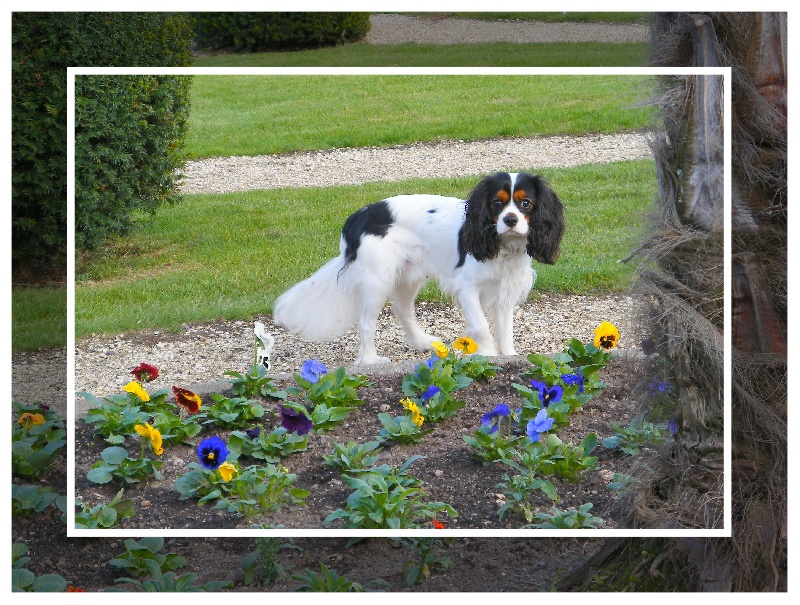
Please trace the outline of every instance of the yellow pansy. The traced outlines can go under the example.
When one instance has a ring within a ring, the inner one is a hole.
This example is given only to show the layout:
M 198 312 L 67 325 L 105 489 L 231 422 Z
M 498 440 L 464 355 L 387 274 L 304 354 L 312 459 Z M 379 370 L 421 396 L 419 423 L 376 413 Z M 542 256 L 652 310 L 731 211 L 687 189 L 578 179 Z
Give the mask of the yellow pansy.
M 232 478 L 234 474 L 238 472 L 235 466 L 228 462 L 224 462 L 217 469 L 220 475 L 225 482 L 229 482 Z
M 404 407 L 407 410 L 411 413 L 411 419 L 417 426 L 421 426 L 424 422 L 424 418 L 420 412 L 418 406 L 408 398 L 399 401 Z
M 140 435 L 149 439 L 152 448 L 155 454 L 160 456 L 164 453 L 162 436 L 158 430 L 153 427 L 148 423 L 144 425 L 135 425 L 134 430 Z
M 478 350 L 478 346 L 476 342 L 472 339 L 468 337 L 460 337 L 453 343 L 453 347 L 461 351 L 466 354 L 470 354 L 474 353 Z
M 143 389 L 139 383 L 135 381 L 131 381 L 123 387 L 124 391 L 135 394 L 141 401 L 146 402 L 150 401 L 150 397 L 148 393 Z
M 607 321 L 603 321 L 594 331 L 594 346 L 598 348 L 609 350 L 614 348 L 618 343 L 620 336 L 618 329 L 611 323 Z
M 18 420 L 18 423 L 23 426 L 27 429 L 30 429 L 34 425 L 40 425 L 44 424 L 45 420 L 43 415 L 38 413 L 34 413 L 24 412 Z
M 438 357 L 442 358 L 447 357 L 449 352 L 447 347 L 441 341 L 436 341 L 431 344 L 434 350 Z

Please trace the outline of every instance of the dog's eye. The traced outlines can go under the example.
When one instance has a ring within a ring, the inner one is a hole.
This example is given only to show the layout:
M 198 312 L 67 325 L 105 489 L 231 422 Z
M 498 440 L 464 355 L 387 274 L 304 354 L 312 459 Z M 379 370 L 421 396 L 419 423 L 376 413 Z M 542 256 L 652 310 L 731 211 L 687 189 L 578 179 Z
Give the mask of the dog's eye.
M 494 198 L 491 202 L 492 207 L 495 209 L 501 209 L 504 204 L 504 202 L 498 198 Z
M 519 203 L 519 205 L 520 209 L 525 210 L 529 210 L 533 208 L 533 204 L 531 200 L 526 198 L 523 198 Z

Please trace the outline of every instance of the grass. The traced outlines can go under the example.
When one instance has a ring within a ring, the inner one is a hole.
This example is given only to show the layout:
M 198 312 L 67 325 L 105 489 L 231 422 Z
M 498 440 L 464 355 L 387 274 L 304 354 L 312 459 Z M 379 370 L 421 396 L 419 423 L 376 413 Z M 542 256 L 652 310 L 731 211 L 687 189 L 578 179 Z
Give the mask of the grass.
M 588 67 L 609 66 L 632 67 L 648 65 L 648 47 L 646 43 L 612 43 L 585 42 L 581 43 L 486 43 L 447 45 L 414 44 L 384 45 L 351 44 L 332 48 L 290 52 L 235 53 L 194 57 L 193 63 L 195 67 L 403 67 L 409 66 L 420 67 L 564 67 L 571 66 Z
M 62 287 L 13 287 L 12 292 L 13 321 L 12 326 L 12 351 L 28 351 L 44 348 L 64 347 L 66 340 L 66 289 Z
M 651 93 L 654 79 L 648 76 L 344 76 L 195 76 L 192 91 L 192 105 L 185 153 L 191 158 L 267 154 L 344 147 L 383 146 L 441 139 L 477 139 L 489 137 L 620 132 L 645 128 L 652 124 L 653 108 L 642 105 Z
M 269 312 L 276 296 L 338 254 L 338 236 L 346 215 L 368 203 L 396 193 L 433 192 L 464 197 L 474 184 L 474 177 L 324 188 L 282 189 L 232 194 L 187 196 L 183 202 L 140 221 L 135 235 L 115 240 L 83 268 L 76 289 L 76 337 L 149 328 L 177 330 L 182 323 L 230 319 L 249 319 L 257 314 Z M 638 241 L 642 212 L 655 197 L 655 177 L 652 162 L 642 161 L 540 171 L 565 203 L 567 226 L 561 259 L 555 266 L 537 266 L 539 277 L 535 291 L 589 294 L 627 289 L 632 277 L 632 267 L 619 263 Z M 426 288 L 422 295 L 431 300 L 439 296 L 435 288 Z M 327 201 L 323 206 L 317 202 L 322 196 Z

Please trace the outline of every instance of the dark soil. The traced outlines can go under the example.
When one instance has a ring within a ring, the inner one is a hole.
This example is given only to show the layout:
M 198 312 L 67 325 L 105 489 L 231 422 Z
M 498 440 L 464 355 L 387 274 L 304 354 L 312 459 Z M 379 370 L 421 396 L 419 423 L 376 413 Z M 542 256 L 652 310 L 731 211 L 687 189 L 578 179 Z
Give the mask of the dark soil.
M 130 485 L 124 493 L 136 503 L 136 516 L 115 526 L 121 530 L 164 528 L 251 528 L 253 523 L 267 522 L 290 528 L 323 528 L 322 522 L 331 511 L 343 506 L 350 490 L 321 456 L 330 452 L 332 442 L 373 440 L 381 427 L 376 413 L 388 406 L 394 415 L 402 414 L 400 377 L 382 377 L 358 392 L 366 404 L 350 414 L 346 422 L 327 434 L 310 436 L 308 450 L 285 458 L 282 463 L 298 476 L 296 485 L 311 492 L 305 507 L 289 505 L 266 518 L 244 518 L 181 500 L 171 485 L 196 456 L 189 446 L 165 446 L 163 480 Z M 468 405 L 455 416 L 442 422 L 419 445 L 391 445 L 382 451 L 378 462 L 399 465 L 415 454 L 427 456 L 410 467 L 411 474 L 423 480 L 429 500 L 449 503 L 460 513 L 456 519 L 441 518 L 449 528 L 505 529 L 522 527 L 526 521 L 520 514 L 498 519 L 497 484 L 509 469 L 502 465 L 483 466 L 471 458 L 471 449 L 462 439 L 479 425 L 481 415 L 501 402 L 519 406 L 519 395 L 511 387 L 523 365 L 508 364 L 488 383 L 474 383 L 456 395 Z M 604 540 L 568 538 L 473 537 L 442 539 L 442 552 L 453 562 L 453 569 L 435 575 L 411 589 L 430 591 L 510 591 L 547 590 L 556 575 L 581 564 Z M 30 548 L 28 568 L 37 574 L 60 573 L 70 584 L 92 591 L 131 586 L 113 583 L 120 573 L 106 563 L 124 551 L 123 538 L 67 538 L 60 512 L 53 507 L 36 516 L 14 517 L 13 542 L 26 542 Z M 346 548 L 347 539 L 333 536 L 295 539 L 296 548 L 281 550 L 281 562 L 296 574 L 307 568 L 317 572 L 321 563 L 362 584 L 379 578 L 389 582 L 393 590 L 406 590 L 401 569 L 412 553 L 385 538 L 370 538 Z M 642 369 L 634 361 L 617 359 L 604 370 L 602 378 L 609 386 L 574 416 L 573 425 L 558 432 L 560 439 L 577 444 L 587 433 L 595 432 L 599 440 L 614 433 L 611 424 L 627 426 L 634 411 L 633 378 Z M 242 558 L 255 549 L 253 538 L 175 538 L 168 539 L 164 551 L 182 554 L 188 562 L 179 572 L 195 571 L 203 582 L 222 579 L 234 582 L 233 590 L 267 590 L 263 585 L 242 586 Z M 553 478 L 561 499 L 557 504 L 562 510 L 592 501 L 594 514 L 607 520 L 604 528 L 617 527 L 624 510 L 606 485 L 615 471 L 626 471 L 631 459 L 599 445 L 594 454 L 598 456 L 598 466 L 570 485 Z M 90 504 L 109 501 L 120 486 L 91 484 L 84 475 L 107 444 L 81 421 L 76 428 L 76 494 Z M 63 491 L 66 481 L 65 457 L 38 482 Z M 299 583 L 284 577 L 268 590 L 291 590 Z M 531 500 L 538 509 L 546 510 L 552 503 L 542 494 Z M 228 431 L 204 431 L 200 437 L 216 432 L 225 439 Z M 266 430 L 276 421 L 267 420 Z

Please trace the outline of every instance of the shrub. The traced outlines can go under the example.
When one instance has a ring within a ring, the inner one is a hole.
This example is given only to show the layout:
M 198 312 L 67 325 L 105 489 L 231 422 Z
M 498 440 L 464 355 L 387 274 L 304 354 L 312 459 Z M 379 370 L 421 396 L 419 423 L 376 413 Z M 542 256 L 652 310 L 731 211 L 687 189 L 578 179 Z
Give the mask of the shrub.
M 363 39 L 369 31 L 369 13 L 332 13 L 248 12 L 218 13 L 195 13 L 195 42 L 199 48 L 217 49 L 226 48 L 241 52 L 250 52 L 270 50 L 294 50 L 334 46 Z
M 183 13 L 102 13 L 80 12 L 63 13 L 45 12 L 36 13 L 14 12 L 12 17 L 12 227 L 14 260 L 64 257 L 66 249 L 66 163 L 67 141 L 66 68 L 71 65 L 92 66 L 186 66 L 190 64 L 191 17 Z
M 189 77 L 137 75 L 133 76 L 93 76 L 76 77 L 75 172 L 76 176 L 76 246 L 83 248 L 96 248 L 108 234 L 126 234 L 130 229 L 135 209 L 153 214 L 162 204 L 178 201 L 175 170 L 183 165 L 179 152 L 186 133 L 189 104 Z

